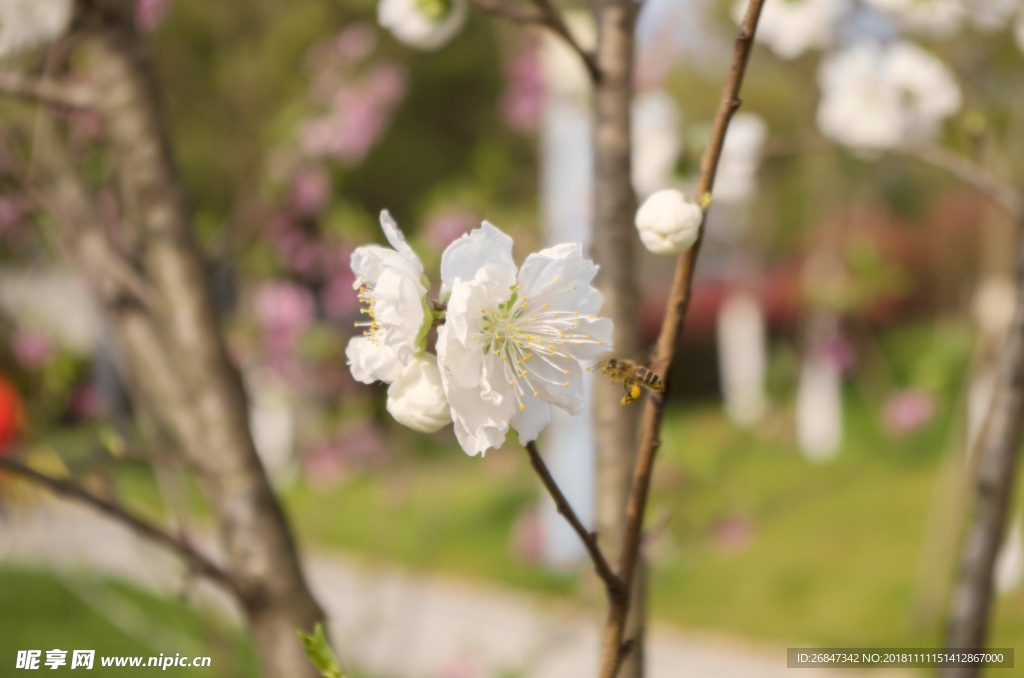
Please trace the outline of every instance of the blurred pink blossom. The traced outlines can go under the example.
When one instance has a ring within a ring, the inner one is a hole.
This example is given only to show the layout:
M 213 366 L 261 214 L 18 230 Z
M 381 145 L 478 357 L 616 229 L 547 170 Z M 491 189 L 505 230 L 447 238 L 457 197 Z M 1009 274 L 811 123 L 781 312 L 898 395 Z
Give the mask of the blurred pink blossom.
M 513 556 L 522 562 L 532 564 L 539 563 L 543 555 L 545 537 L 543 520 L 536 507 L 531 506 L 525 509 L 517 518 L 513 526 L 511 538 L 511 549 Z
M 378 465 L 386 459 L 387 451 L 384 436 L 378 428 L 370 424 L 353 430 L 349 429 L 332 442 L 319 445 L 302 456 L 305 475 L 312 486 L 327 487 L 342 481 L 357 470 Z
M 855 347 L 840 334 L 836 333 L 823 341 L 816 347 L 815 354 L 818 359 L 843 371 L 849 370 L 855 362 L 857 357 Z
M 93 384 L 89 383 L 77 388 L 72 395 L 70 407 L 72 413 L 78 420 L 85 420 L 94 417 L 98 411 L 99 407 L 99 397 Z
M 925 425 L 934 417 L 936 410 L 936 404 L 933 397 L 926 392 L 911 389 L 898 392 L 890 396 L 884 406 L 883 417 L 887 427 L 892 432 L 898 435 L 903 435 L 914 431 Z
M 266 346 L 273 362 L 279 366 L 289 360 L 298 339 L 314 320 L 316 308 L 312 295 L 306 287 L 286 282 L 270 282 L 262 285 L 256 293 L 255 310 L 262 329 Z
M 441 668 L 435 678 L 482 678 L 484 673 L 481 667 L 470 659 L 462 657 L 457 657 L 447 661 Z
M 0 233 L 16 225 L 23 220 L 28 211 L 28 204 L 26 200 L 19 196 L 2 196 L 0 199 Z
M 171 0 L 136 0 L 135 13 L 135 19 L 137 27 L 144 32 L 151 32 L 157 28 L 165 18 L 171 4 Z
M 300 229 L 295 229 L 284 234 L 276 241 L 285 264 L 289 269 L 305 276 L 314 276 L 318 274 L 320 259 L 319 242 L 313 237 Z
M 342 270 L 329 278 L 321 293 L 321 297 L 325 311 L 331 318 L 343 318 L 358 309 L 360 305 L 357 291 L 353 287 L 355 277 L 351 270 Z
M 437 252 L 443 251 L 450 243 L 479 226 L 479 219 L 469 211 L 457 208 L 445 209 L 434 212 L 427 217 L 423 232 L 427 244 Z
M 358 62 L 369 56 L 377 46 L 377 35 L 373 27 L 365 22 L 356 22 L 343 29 L 334 43 L 334 49 L 341 58 L 348 62 Z
M 714 528 L 713 540 L 716 550 L 726 554 L 738 553 L 746 549 L 753 539 L 753 528 L 749 522 L 741 518 L 734 517 L 723 520 Z
M 304 152 L 313 157 L 330 157 L 346 165 L 353 166 L 361 162 L 368 152 L 379 140 L 388 124 L 396 106 L 404 96 L 406 89 L 406 73 L 398 64 L 381 63 L 374 66 L 363 80 L 357 83 L 346 82 L 340 86 L 334 94 L 330 109 L 324 116 L 308 121 L 300 133 L 300 142 Z
M 31 329 L 19 329 L 15 332 L 12 342 L 14 357 L 21 366 L 27 369 L 40 369 L 46 366 L 54 356 L 55 348 L 50 338 L 45 334 L 39 331 Z
M 507 124 L 512 128 L 521 132 L 533 131 L 536 127 L 543 106 L 545 94 L 544 81 L 540 63 L 540 51 L 536 45 L 531 45 L 516 54 L 506 65 L 507 86 L 500 102 L 500 110 Z
M 305 216 L 312 216 L 320 212 L 328 202 L 331 190 L 331 183 L 329 175 L 325 168 L 318 166 L 307 166 L 298 170 L 293 178 L 291 199 L 292 205 L 299 214 Z

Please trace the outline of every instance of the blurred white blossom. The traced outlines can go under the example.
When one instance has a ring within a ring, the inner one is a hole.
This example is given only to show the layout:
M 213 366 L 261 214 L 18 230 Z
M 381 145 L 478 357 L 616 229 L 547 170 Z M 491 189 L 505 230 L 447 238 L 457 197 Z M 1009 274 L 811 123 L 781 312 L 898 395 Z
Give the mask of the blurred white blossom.
M 468 10 L 467 0 L 381 0 L 377 7 L 377 15 L 379 24 L 391 32 L 396 39 L 408 46 L 427 51 L 438 49 L 451 40 L 461 29 L 466 21 Z
M 0 57 L 8 56 L 52 41 L 67 30 L 72 12 L 72 0 L 0 0 Z
M 436 357 L 427 353 L 421 353 L 414 357 L 405 368 L 399 378 L 392 383 L 388 389 L 386 406 L 389 413 L 400 423 L 414 430 L 425 433 L 434 433 L 452 421 L 449 407 L 443 388 Z
M 558 245 L 529 256 L 518 271 L 512 259 L 512 239 L 485 221 L 482 227 L 452 243 L 442 256 L 441 271 L 444 288 L 449 291 L 445 324 L 439 329 L 437 344 L 438 362 L 458 441 L 467 454 L 475 455 L 493 447 L 500 447 L 510 426 L 518 431 L 521 444 L 535 439 L 550 419 L 549 405 L 555 405 L 574 415 L 584 407 L 583 362 L 594 359 L 612 348 L 612 321 L 597 316 L 603 302 L 602 295 L 590 285 L 599 268 L 583 256 L 579 243 Z
M 351 257 L 351 267 L 356 277 L 353 287 L 359 290 L 360 298 L 368 307 L 361 311 L 369 315 L 369 321 L 355 324 L 367 328 L 362 336 L 353 337 L 347 346 L 346 353 L 353 377 L 358 381 L 369 383 L 378 380 L 389 383 L 397 379 L 418 351 L 421 331 L 428 329 L 432 320 L 425 306 L 426 284 L 420 259 L 408 244 L 387 210 L 381 212 L 381 224 L 387 239 L 394 249 L 371 245 L 356 248 Z
M 803 359 L 799 375 L 796 418 L 798 443 L 802 452 L 807 459 L 814 461 L 827 461 L 835 456 L 842 440 L 842 373 L 839 365 L 810 351 Z
M 717 321 L 717 340 L 721 386 L 724 398 L 726 412 L 733 421 L 741 425 L 755 424 L 767 408 L 764 390 L 764 378 L 767 361 L 766 354 L 766 331 L 764 314 L 758 300 L 749 293 L 740 292 L 730 295 L 719 311 Z
M 680 137 L 680 115 L 674 99 L 663 90 L 655 90 L 637 96 L 632 105 L 631 133 L 632 141 L 632 185 L 640 198 L 671 186 L 676 162 L 682 150 L 682 141 Z
M 669 256 L 678 255 L 688 250 L 696 241 L 702 219 L 702 212 L 699 206 L 687 200 L 681 192 L 673 189 L 656 192 L 647 199 L 636 212 L 635 223 L 640 238 L 645 247 L 654 254 Z
M 833 40 L 837 23 L 851 7 L 851 0 L 766 0 L 759 20 L 755 39 L 764 44 L 780 58 L 788 60 L 799 56 L 810 49 L 827 47 Z M 733 6 L 732 18 L 739 24 L 745 15 L 749 0 L 742 0 Z
M 864 42 L 831 55 L 822 62 L 818 78 L 821 96 L 817 117 L 818 126 L 822 133 L 847 146 L 865 149 L 886 149 L 903 143 L 920 141 L 934 134 L 944 118 L 956 112 L 961 106 L 960 89 L 950 72 L 936 57 L 912 43 L 899 41 L 888 45 L 871 42 Z
M 714 184 L 713 194 L 716 201 L 726 203 L 741 203 L 751 198 L 756 189 L 756 177 L 760 161 L 761 149 L 767 136 L 767 126 L 763 119 L 753 113 L 743 113 L 735 116 L 729 124 Z
M 869 4 L 897 21 L 909 30 L 939 36 L 948 36 L 957 30 L 967 13 L 964 4 L 959 0 L 866 0 Z

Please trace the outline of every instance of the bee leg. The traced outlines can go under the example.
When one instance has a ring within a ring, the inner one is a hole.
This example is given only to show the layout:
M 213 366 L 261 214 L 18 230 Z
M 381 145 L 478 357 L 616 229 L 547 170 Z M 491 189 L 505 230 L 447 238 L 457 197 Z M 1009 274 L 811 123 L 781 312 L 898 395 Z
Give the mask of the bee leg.
M 639 397 L 641 392 L 640 386 L 636 384 L 626 383 L 624 384 L 626 395 L 621 401 L 621 405 L 626 405 L 636 401 Z

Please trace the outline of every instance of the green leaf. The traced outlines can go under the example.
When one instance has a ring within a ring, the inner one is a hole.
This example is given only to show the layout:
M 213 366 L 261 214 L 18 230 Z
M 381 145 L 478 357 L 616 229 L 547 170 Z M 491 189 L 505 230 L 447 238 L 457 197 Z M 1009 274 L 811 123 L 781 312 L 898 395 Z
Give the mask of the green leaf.
M 326 640 L 321 623 L 316 623 L 313 635 L 308 635 L 299 629 L 298 634 L 303 646 L 311 661 L 324 678 L 346 678 Z

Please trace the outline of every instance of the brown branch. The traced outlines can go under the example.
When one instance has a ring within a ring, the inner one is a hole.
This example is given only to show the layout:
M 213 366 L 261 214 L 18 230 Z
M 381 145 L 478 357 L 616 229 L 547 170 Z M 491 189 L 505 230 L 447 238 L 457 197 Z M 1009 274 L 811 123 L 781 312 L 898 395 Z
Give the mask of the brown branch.
M 552 475 L 537 448 L 535 442 L 531 441 L 525 447 L 530 456 L 531 464 L 555 503 L 558 513 L 562 515 L 582 540 L 595 567 L 596 572 L 605 584 L 610 600 L 621 600 L 626 594 L 626 584 L 615 574 L 597 543 L 597 534 L 587 530 L 574 511 Z
M 882 151 L 890 155 L 918 161 L 947 172 L 985 196 L 1012 218 L 1017 219 L 1024 215 L 1024 196 L 1011 185 L 996 177 L 984 167 L 963 156 L 937 145 L 904 145 Z M 789 139 L 778 140 L 765 146 L 762 153 L 762 159 L 779 158 L 800 154 L 838 151 L 841 147 L 813 134 Z
M 686 253 L 679 257 L 672 289 L 651 367 L 666 381 L 666 392 L 651 395 L 645 408 L 632 488 L 627 508 L 627 522 L 618 572 L 619 578 L 627 584 L 627 594 L 622 600 L 613 602 L 610 608 L 604 637 L 601 678 L 615 678 L 625 654 L 623 638 L 632 586 L 639 557 L 643 525 L 656 451 L 660 443 L 659 432 L 669 385 L 667 377 L 683 325 L 691 294 L 694 265 L 700 249 L 704 227 L 702 223 L 697 243 Z M 752 47 L 754 36 L 764 0 L 751 0 L 736 37 L 732 63 L 713 124 L 711 138 L 702 160 L 697 189 L 698 201 L 707 208 L 706 196 L 711 193 L 729 121 L 741 103 L 738 96 Z
M 1020 446 L 1024 421 L 1024 236 L 1018 244 L 1017 281 L 1017 300 L 1014 320 L 999 356 L 999 383 L 976 448 L 978 468 L 974 508 L 963 544 L 958 578 L 953 591 L 946 640 L 948 649 L 984 648 L 993 594 L 993 571 L 999 548 L 1002 543 L 1020 455 Z M 972 667 L 945 667 L 939 674 L 940 678 L 976 678 L 980 669 Z
M 127 526 L 139 534 L 166 547 L 175 552 L 186 561 L 191 570 L 206 577 L 237 595 L 239 592 L 231 576 L 185 541 L 169 534 L 160 528 L 130 513 L 120 506 L 92 494 L 71 482 L 50 477 L 35 470 L 19 462 L 8 459 L 0 459 L 0 468 L 20 476 L 34 483 L 41 485 L 62 496 L 88 505 Z
M 43 78 L 33 78 L 19 73 L 7 71 L 0 73 L 0 94 L 25 99 L 42 103 L 70 108 L 90 108 L 93 104 L 92 92 L 87 88 L 79 85 L 70 85 Z
M 966 158 L 940 146 L 933 145 L 909 146 L 897 147 L 891 150 L 892 154 L 917 160 L 948 172 L 988 197 L 1015 219 L 1019 219 L 1024 212 L 1024 198 L 1011 186 L 995 177 L 983 167 L 975 164 Z
M 487 13 L 520 24 L 544 26 L 563 39 L 570 48 L 577 53 L 582 60 L 593 82 L 600 80 L 600 72 L 595 55 L 583 48 L 569 30 L 561 14 L 550 0 L 531 0 L 538 11 L 531 11 L 508 5 L 498 0 L 472 0 L 477 7 Z

